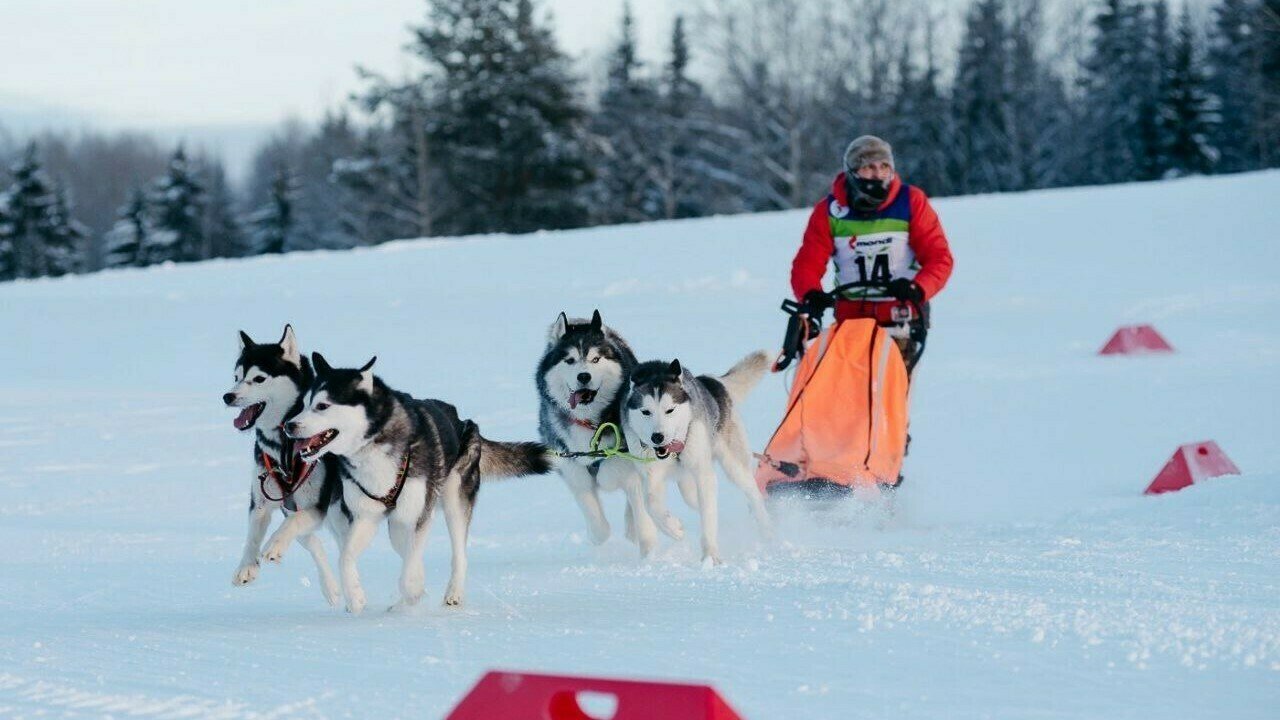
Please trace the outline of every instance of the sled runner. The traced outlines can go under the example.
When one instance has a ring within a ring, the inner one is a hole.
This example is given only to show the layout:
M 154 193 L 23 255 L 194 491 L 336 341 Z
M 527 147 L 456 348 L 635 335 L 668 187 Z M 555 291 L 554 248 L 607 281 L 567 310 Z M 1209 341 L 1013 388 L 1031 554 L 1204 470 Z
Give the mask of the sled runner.
M 755 475 L 760 491 L 772 496 L 837 497 L 857 487 L 896 486 L 899 477 L 907 442 L 909 384 L 907 366 L 895 341 L 872 319 L 853 319 L 839 322 L 825 331 L 803 305 L 788 300 L 782 308 L 792 315 L 783 351 L 774 367 L 777 371 L 786 368 L 797 354 L 801 356 L 782 420 L 763 453 L 757 455 L 759 462 Z M 847 289 L 843 285 L 830 294 L 835 295 Z M 816 338 L 804 343 L 817 330 Z

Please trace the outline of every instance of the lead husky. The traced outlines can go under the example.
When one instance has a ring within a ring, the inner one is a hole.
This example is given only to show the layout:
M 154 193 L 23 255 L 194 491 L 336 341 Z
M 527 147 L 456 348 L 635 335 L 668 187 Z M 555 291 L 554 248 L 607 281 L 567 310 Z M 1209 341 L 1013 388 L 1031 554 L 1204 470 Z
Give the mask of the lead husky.
M 342 486 L 342 511 L 350 523 L 341 552 L 340 569 L 347 610 L 358 615 L 366 605 L 356 565 L 383 519 L 387 520 L 391 543 L 403 561 L 400 580 L 401 597 L 392 610 L 417 604 L 424 591 L 423 555 L 430 521 L 439 500 L 443 507 L 452 549 L 452 572 L 444 599 L 445 606 L 462 604 L 467 564 L 465 540 L 481 480 L 549 472 L 548 448 L 538 443 L 502 443 L 482 438 L 474 422 L 461 420 L 454 406 L 438 400 L 418 399 L 392 389 L 372 373 L 373 359 L 358 369 L 333 369 L 318 352 L 312 354 L 316 377 L 305 398 L 304 408 L 285 428 L 290 437 L 299 438 L 302 458 L 312 460 L 336 455 Z
M 609 423 L 619 427 L 622 390 L 637 362 L 633 351 L 621 336 L 604 323 L 597 309 L 591 319 L 571 319 L 561 312 L 549 330 L 547 347 L 538 365 L 535 380 L 540 398 L 539 427 L 541 438 L 551 449 L 564 453 L 582 453 L 590 450 L 591 443 L 601 425 Z M 631 462 L 621 458 L 574 457 L 565 459 L 556 466 L 585 516 L 592 541 L 597 544 L 605 542 L 610 534 L 610 526 L 600 501 L 599 489 L 625 489 L 628 496 L 626 523 L 628 537 L 634 536 L 646 556 L 656 543 L 656 535 L 640 494 L 640 478 Z M 661 527 L 676 538 L 683 535 L 678 520 L 668 515 Z M 600 436 L 601 444 L 607 447 L 617 442 L 613 432 L 607 430 Z
M 631 383 L 623 401 L 623 428 L 629 447 L 650 449 L 658 459 L 642 468 L 650 513 L 656 518 L 665 516 L 665 478 L 674 471 L 695 482 L 696 497 L 682 484 L 684 499 L 700 511 L 704 563 L 719 564 L 717 498 L 717 488 L 713 460 L 718 461 L 732 483 L 743 491 L 762 535 L 771 536 L 770 518 L 750 469 L 751 451 L 736 407 L 770 367 L 770 355 L 762 350 L 746 357 L 720 378 L 693 375 L 677 361 L 652 361 L 640 364 L 631 372 Z
M 255 472 L 250 485 L 249 526 L 241 561 L 233 577 L 233 585 L 243 585 L 253 582 L 259 574 L 259 552 L 272 516 L 278 508 L 287 518 L 273 535 L 262 557 L 277 563 L 294 539 L 310 552 L 318 569 L 323 594 L 329 603 L 336 606 L 339 598 L 338 584 L 329 566 L 323 544 L 314 532 L 321 524 L 330 506 L 338 497 L 339 488 L 332 464 L 328 462 L 305 468 L 294 453 L 292 441 L 281 430 L 281 425 L 301 411 L 303 391 L 310 385 L 313 373 L 310 363 L 300 355 L 292 326 L 287 325 L 279 343 L 257 344 L 241 330 L 239 355 L 235 367 L 235 385 L 222 397 L 227 406 L 242 408 L 233 425 L 242 432 L 256 429 L 254 451 Z

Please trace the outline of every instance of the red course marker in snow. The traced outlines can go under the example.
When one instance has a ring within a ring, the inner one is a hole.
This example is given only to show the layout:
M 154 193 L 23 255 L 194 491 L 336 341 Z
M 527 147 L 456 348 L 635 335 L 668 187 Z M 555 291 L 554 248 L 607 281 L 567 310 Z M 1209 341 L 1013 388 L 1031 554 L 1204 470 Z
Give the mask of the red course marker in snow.
M 491 671 L 485 674 L 448 716 L 447 720 L 649 720 L 656 718 L 667 720 L 741 720 L 740 716 L 709 686 L 677 683 L 632 681 Z
M 1214 441 L 1181 445 L 1143 493 L 1148 495 L 1176 491 L 1207 479 L 1224 475 L 1239 475 L 1240 471 Z
M 1118 329 L 1099 352 L 1100 355 L 1130 354 L 1139 354 L 1163 352 L 1173 352 L 1173 347 L 1150 325 L 1125 326 Z

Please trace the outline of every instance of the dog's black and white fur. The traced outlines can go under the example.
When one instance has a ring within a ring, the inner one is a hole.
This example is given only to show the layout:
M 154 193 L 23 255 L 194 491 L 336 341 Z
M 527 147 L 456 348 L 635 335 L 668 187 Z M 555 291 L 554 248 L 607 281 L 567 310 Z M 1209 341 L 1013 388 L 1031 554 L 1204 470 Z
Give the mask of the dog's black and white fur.
M 572 453 L 589 451 L 596 429 L 608 422 L 620 427 L 622 392 L 637 361 L 629 345 L 615 330 L 604 324 L 598 309 L 590 320 L 569 318 L 562 312 L 549 329 L 547 346 L 536 371 L 535 380 L 540 398 L 539 427 L 542 440 L 554 450 Z M 656 543 L 656 532 L 641 500 L 640 477 L 630 461 L 620 458 L 604 460 L 588 457 L 567 458 L 557 464 L 557 468 L 585 516 L 592 541 L 598 544 L 608 539 L 611 530 L 599 497 L 599 490 L 624 489 L 628 497 L 626 520 L 627 536 L 639 542 L 642 554 L 647 556 Z M 683 531 L 677 519 L 668 515 L 658 526 L 674 537 L 682 537 Z M 601 435 L 601 445 L 611 446 L 617 441 L 613 432 L 607 431 Z
M 417 604 L 424 591 L 423 555 L 430 521 L 438 504 L 442 505 L 452 546 L 452 572 L 443 602 L 450 606 L 462 604 L 467 567 L 466 544 L 468 529 L 480 483 L 485 479 L 547 473 L 550 468 L 546 447 L 538 443 L 500 443 L 482 438 L 474 422 L 460 419 L 454 406 L 438 400 L 418 399 L 392 389 L 372 373 L 373 359 L 360 369 L 334 369 L 318 352 L 311 355 L 317 376 L 306 395 L 303 410 L 285 427 L 290 436 L 298 438 L 304 458 L 337 457 L 342 487 L 342 515 L 349 523 L 340 558 L 340 575 L 348 612 L 359 614 L 367 603 L 356 565 L 384 518 L 388 523 L 390 539 L 401 559 L 400 598 L 392 610 Z M 404 481 L 397 495 L 395 490 L 399 477 Z
M 250 484 L 248 533 L 240 563 L 233 577 L 233 585 L 245 585 L 254 581 L 259 573 L 259 556 L 277 563 L 295 538 L 312 555 L 319 573 L 322 592 L 330 605 L 336 605 L 340 597 L 338 584 L 328 562 L 322 541 L 316 533 L 332 504 L 337 500 L 339 488 L 333 462 L 324 462 L 314 467 L 305 481 L 287 498 L 274 479 L 259 480 L 265 469 L 263 455 L 268 456 L 276 469 L 287 472 L 294 466 L 289 451 L 293 444 L 283 433 L 281 427 L 302 409 L 302 398 L 313 377 L 311 365 L 300 353 L 292 326 L 287 326 L 279 343 L 255 343 L 248 334 L 240 331 L 240 347 L 235 369 L 235 384 L 222 398 L 226 405 L 242 409 L 233 424 L 242 432 L 255 431 L 253 475 Z M 287 518 L 272 536 L 263 553 L 262 542 L 275 510 L 280 510 Z M 264 483 L 272 497 L 263 495 Z
M 645 498 L 654 519 L 668 516 L 664 501 L 666 477 L 673 472 L 693 481 L 693 493 L 687 484 L 680 484 L 685 501 L 700 511 L 703 558 L 708 565 L 720 563 L 718 540 L 717 483 L 712 460 L 718 461 L 732 483 L 743 491 L 760 531 L 767 537 L 772 534 L 768 512 L 752 474 L 749 444 L 736 407 L 763 376 L 771 364 L 769 354 L 761 351 L 747 356 L 721 377 L 695 376 L 676 360 L 643 362 L 634 369 L 623 401 L 622 426 L 630 447 L 652 452 L 658 461 L 645 464 L 640 470 L 645 476 Z

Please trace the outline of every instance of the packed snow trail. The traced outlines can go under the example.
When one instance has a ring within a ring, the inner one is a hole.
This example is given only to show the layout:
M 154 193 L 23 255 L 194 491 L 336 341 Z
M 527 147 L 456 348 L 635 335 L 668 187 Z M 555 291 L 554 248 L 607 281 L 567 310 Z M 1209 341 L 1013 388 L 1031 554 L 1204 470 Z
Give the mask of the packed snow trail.
M 246 589 L 229 585 L 243 540 L 251 442 L 234 431 L 219 396 L 230 386 L 239 328 L 266 339 L 292 321 L 303 347 L 350 366 L 377 354 L 379 372 L 393 387 L 452 401 L 493 439 L 533 438 L 537 421 L 533 374 L 547 327 L 561 309 L 580 315 L 598 307 L 644 357 L 678 358 L 697 373 L 721 373 L 748 350 L 776 347 L 786 318 L 777 309 L 806 215 L 794 212 L 455 241 L 407 241 L 350 253 L 312 253 L 0 285 L 0 544 L 0 717 L 441 717 L 487 668 L 712 681 L 747 718 L 1272 718 L 1280 700 L 1280 283 L 1273 277 L 1280 231 L 1280 172 L 946 200 L 936 203 L 957 258 L 956 276 L 934 305 L 935 323 L 913 392 L 912 446 L 896 514 L 855 506 L 821 518 L 784 511 L 779 544 L 758 546 L 741 495 L 722 484 L 724 568 L 701 570 L 695 532 L 642 563 L 621 536 L 621 497 L 605 498 L 616 536 L 599 549 L 588 544 L 582 517 L 558 478 L 533 478 L 486 485 L 476 507 L 466 608 L 438 607 L 448 571 L 447 541 L 438 522 L 427 553 L 428 597 L 415 613 L 387 616 L 399 563 L 382 536 L 361 562 L 371 608 L 356 619 L 324 605 L 308 556 L 298 547 Z M 1139 494 L 1179 443 L 1214 438 L 1245 473 L 1152 499 Z M 1101 359 L 1094 354 L 1118 324 L 1153 322 L 1178 351 L 1170 356 Z M 784 378 L 769 376 L 743 408 L 753 444 L 763 446 L 783 410 Z M 671 505 L 693 529 L 698 518 L 673 494 Z

